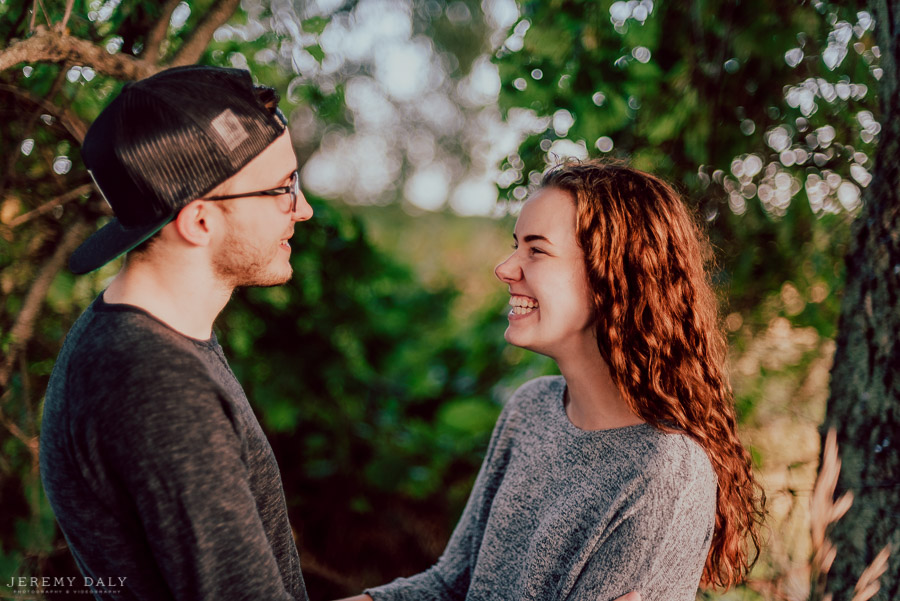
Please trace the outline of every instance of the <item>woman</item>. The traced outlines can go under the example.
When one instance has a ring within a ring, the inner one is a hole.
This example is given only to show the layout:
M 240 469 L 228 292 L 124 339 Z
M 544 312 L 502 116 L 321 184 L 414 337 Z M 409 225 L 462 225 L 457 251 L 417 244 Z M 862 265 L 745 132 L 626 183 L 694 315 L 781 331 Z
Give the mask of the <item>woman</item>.
M 724 371 L 726 343 L 718 322 L 717 303 L 702 262 L 709 253 L 678 194 L 658 178 L 627 167 L 592 161 L 565 164 L 546 174 L 538 191 L 525 204 L 514 228 L 515 251 L 494 272 L 509 287 L 511 311 L 505 337 L 509 343 L 549 356 L 557 362 L 562 376 L 538 378 L 521 386 L 502 412 L 468 504 L 439 562 L 427 571 L 365 592 L 376 600 L 510 599 L 606 601 L 629 591 L 638 591 L 644 600 L 694 600 L 699 582 L 728 588 L 743 578 L 752 563 L 745 542 L 758 549 L 763 498 L 751 472 L 750 457 L 736 435 L 731 393 Z

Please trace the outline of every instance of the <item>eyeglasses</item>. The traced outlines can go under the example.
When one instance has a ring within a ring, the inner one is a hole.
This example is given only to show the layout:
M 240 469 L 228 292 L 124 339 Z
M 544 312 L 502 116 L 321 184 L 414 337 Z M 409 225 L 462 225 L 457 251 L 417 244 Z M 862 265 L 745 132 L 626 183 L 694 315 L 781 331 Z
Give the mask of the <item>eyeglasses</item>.
M 290 181 L 288 185 L 265 190 L 245 193 L 215 196 L 206 197 L 204 200 L 209 200 L 216 201 L 240 198 L 262 196 L 280 196 L 286 194 L 290 194 L 291 206 L 291 213 L 296 212 L 297 201 L 300 196 L 300 191 L 298 171 L 296 169 L 291 175 Z

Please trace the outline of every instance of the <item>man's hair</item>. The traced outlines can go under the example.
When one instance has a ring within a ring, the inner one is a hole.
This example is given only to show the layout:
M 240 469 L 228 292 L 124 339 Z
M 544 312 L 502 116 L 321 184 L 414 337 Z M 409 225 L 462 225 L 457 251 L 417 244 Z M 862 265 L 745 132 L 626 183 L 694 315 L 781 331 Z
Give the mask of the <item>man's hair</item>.
M 159 230 L 150 237 L 128 252 L 126 256 L 129 260 L 134 259 L 142 259 L 149 255 L 149 251 L 153 248 L 160 239 L 160 234 L 161 230 Z

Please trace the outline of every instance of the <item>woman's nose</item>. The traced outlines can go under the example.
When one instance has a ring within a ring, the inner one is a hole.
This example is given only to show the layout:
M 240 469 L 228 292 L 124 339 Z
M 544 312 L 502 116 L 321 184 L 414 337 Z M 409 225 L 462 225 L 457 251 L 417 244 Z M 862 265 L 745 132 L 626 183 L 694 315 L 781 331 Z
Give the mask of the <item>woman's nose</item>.
M 517 281 L 521 278 L 521 270 L 515 258 L 515 252 L 512 255 L 495 267 L 494 273 L 499 280 L 506 283 Z

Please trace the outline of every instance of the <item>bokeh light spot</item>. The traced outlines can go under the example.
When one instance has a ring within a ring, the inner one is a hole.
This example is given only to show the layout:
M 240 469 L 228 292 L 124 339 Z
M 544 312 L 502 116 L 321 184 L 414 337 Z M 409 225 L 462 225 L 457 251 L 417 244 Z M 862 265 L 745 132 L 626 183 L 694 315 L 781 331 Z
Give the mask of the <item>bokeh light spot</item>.
M 457 213 L 463 216 L 490 215 L 496 202 L 498 194 L 495 182 L 484 180 L 467 180 L 460 184 L 453 192 L 450 202 L 451 208 Z
M 67 174 L 71 169 L 72 165 L 72 161 L 66 156 L 59 156 L 54 159 L 52 166 L 53 171 L 58 174 L 61 175 Z
M 649 49 L 642 46 L 637 46 L 632 51 L 632 55 L 638 62 L 643 63 L 647 63 L 651 58 L 651 53 Z
M 800 63 L 804 57 L 804 51 L 800 48 L 794 48 L 785 52 L 785 61 L 787 65 L 793 68 L 800 64 Z
M 598 138 L 595 144 L 596 148 L 602 152 L 607 153 L 613 150 L 614 144 L 613 140 L 607 136 L 603 136 Z
M 415 206 L 425 210 L 434 211 L 440 209 L 446 202 L 449 190 L 450 178 L 446 170 L 439 165 L 432 164 L 425 168 L 417 171 L 409 178 L 404 187 L 404 195 Z
M 170 21 L 170 26 L 176 30 L 180 29 L 184 26 L 191 14 L 191 9 L 187 2 L 180 2 L 172 13 Z
M 556 135 L 561 137 L 566 136 L 569 130 L 574 124 L 575 120 L 571 113 L 565 109 L 559 109 L 553 114 L 552 123 Z
M 856 185 L 850 182 L 844 181 L 839 186 L 837 190 L 837 197 L 842 206 L 848 211 L 854 211 L 860 204 L 860 190 Z

